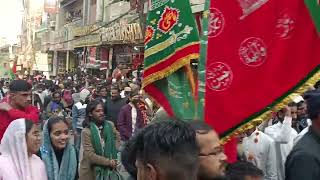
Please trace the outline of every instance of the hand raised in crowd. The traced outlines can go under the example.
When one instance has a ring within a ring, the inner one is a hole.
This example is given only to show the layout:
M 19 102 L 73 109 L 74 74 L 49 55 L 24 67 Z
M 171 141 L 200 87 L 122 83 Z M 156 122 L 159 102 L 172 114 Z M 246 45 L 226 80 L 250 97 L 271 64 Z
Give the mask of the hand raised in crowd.
M 287 117 L 292 117 L 291 110 L 289 106 L 286 106 L 283 110 L 284 115 Z
M 5 102 L 1 103 L 0 104 L 0 110 L 4 111 L 8 111 L 13 108 L 7 103 Z

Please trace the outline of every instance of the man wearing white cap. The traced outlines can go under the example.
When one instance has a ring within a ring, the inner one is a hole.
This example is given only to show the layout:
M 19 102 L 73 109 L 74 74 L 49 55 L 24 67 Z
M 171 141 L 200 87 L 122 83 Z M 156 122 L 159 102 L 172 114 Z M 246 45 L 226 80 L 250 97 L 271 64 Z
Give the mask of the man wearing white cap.
M 132 90 L 130 87 L 125 87 L 123 91 L 120 93 L 122 99 L 123 98 L 129 98 L 130 94 Z

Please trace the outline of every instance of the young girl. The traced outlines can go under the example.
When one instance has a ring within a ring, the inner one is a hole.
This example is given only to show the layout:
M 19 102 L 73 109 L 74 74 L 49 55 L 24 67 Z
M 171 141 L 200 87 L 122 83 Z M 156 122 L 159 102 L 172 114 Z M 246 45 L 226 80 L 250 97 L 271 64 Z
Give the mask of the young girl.
M 41 148 L 41 155 L 42 159 L 45 163 L 46 168 L 48 177 L 48 180 L 75 180 L 77 175 L 77 164 L 78 164 L 75 147 L 69 143 L 69 129 L 68 122 L 62 117 L 51 117 L 45 125 L 43 130 L 44 138 L 43 146 Z

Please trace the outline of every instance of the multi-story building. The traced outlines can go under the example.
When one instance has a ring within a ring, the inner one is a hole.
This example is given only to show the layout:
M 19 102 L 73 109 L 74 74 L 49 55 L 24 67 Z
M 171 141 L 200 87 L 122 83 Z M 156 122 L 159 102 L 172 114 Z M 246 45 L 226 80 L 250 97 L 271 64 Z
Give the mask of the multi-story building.
M 49 75 L 55 76 L 60 73 L 74 70 L 79 67 L 84 68 L 103 70 L 110 70 L 120 63 L 124 63 L 131 64 L 134 69 L 142 63 L 144 47 L 143 42 L 143 32 L 148 3 L 149 0 L 139 1 L 141 0 L 45 0 L 45 2 L 56 6 L 49 8 L 43 5 L 36 8 L 30 6 L 35 0 L 24 0 L 25 15 L 22 28 L 23 35 L 21 36 L 22 52 L 19 58 L 27 65 L 22 65 L 36 71 L 44 71 Z M 204 0 L 190 0 L 193 5 L 193 10 L 195 13 L 202 10 Z M 40 22 L 38 21 L 40 13 Z

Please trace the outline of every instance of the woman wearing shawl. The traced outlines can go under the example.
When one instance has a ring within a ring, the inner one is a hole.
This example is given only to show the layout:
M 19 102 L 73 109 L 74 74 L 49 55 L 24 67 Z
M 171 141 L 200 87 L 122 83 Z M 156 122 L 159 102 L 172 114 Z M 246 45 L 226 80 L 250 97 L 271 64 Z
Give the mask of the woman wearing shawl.
M 51 117 L 45 125 L 43 131 L 44 136 L 44 140 L 43 145 L 40 150 L 42 159 L 45 164 L 48 177 L 48 180 L 75 180 L 77 175 L 77 164 L 78 164 L 75 147 L 69 143 L 69 133 L 68 122 L 62 117 Z
M 86 111 L 87 118 L 84 123 L 84 128 L 82 132 L 82 143 L 81 148 L 83 151 L 83 153 L 80 152 L 80 156 L 82 155 L 82 160 L 80 160 L 79 180 L 120 180 L 122 179 L 121 175 L 117 172 L 116 168 L 118 163 L 117 160 L 117 150 L 116 146 L 119 145 L 120 140 L 120 136 L 111 122 L 105 120 L 103 103 L 99 100 L 95 100 L 87 106 Z
M 47 177 L 44 163 L 43 163 L 39 157 L 35 155 L 39 150 L 41 143 L 41 139 L 40 130 L 39 126 L 33 123 L 32 121 L 23 119 L 17 119 L 19 120 L 12 121 L 6 130 L 3 137 L 1 141 L 0 171 L 0 180 L 47 180 Z

